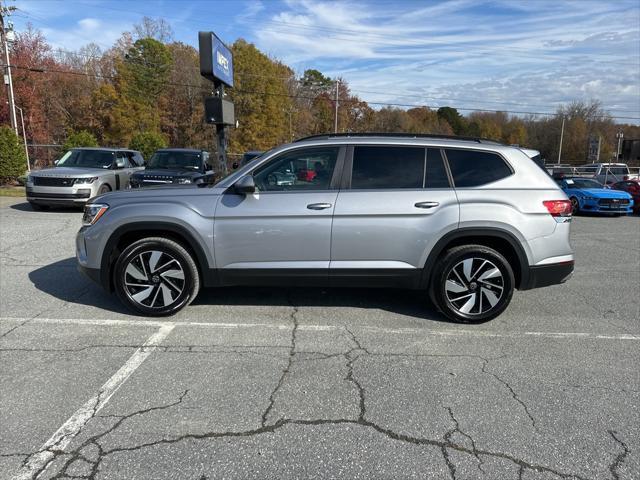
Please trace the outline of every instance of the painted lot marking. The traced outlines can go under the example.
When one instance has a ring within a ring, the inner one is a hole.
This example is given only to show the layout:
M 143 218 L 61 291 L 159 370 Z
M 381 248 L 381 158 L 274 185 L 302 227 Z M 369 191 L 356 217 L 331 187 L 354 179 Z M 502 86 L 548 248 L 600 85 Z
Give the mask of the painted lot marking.
M 55 452 L 63 452 L 73 438 L 79 433 L 89 420 L 95 416 L 108 402 L 113 395 L 120 387 L 170 333 L 176 326 L 170 323 L 161 326 L 159 330 L 149 337 L 145 343 L 137 349 L 122 367 L 102 386 L 97 395 L 91 398 L 72 415 L 35 454 L 31 455 L 12 478 L 16 480 L 25 480 L 34 478 L 46 469 L 55 456 Z
M 626 334 L 604 334 L 585 332 L 541 332 L 535 331 L 513 332 L 499 332 L 464 329 L 456 329 L 442 330 L 414 328 L 390 328 L 367 325 L 356 326 L 367 331 L 389 334 L 421 334 L 435 336 L 461 336 L 495 338 L 524 338 L 528 337 L 551 338 L 640 341 L 640 335 Z M 282 324 L 266 323 L 238 323 L 220 322 L 172 321 L 142 320 L 92 319 L 75 319 L 37 318 L 32 319 L 24 318 L 0 317 L 0 322 L 13 322 L 20 323 L 28 320 L 27 324 L 94 325 L 98 326 L 161 327 L 167 326 L 176 327 L 200 327 L 230 329 L 272 328 L 270 329 L 288 330 L 292 327 L 291 323 Z M 323 325 L 303 324 L 298 326 L 298 330 L 315 331 L 330 331 L 343 330 L 345 326 L 335 325 Z

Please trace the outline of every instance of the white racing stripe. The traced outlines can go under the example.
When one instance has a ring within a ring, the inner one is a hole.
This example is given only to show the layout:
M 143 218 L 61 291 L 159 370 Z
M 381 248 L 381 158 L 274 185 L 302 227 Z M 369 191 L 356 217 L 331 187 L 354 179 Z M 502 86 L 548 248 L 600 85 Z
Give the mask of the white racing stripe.
M 88 422 L 92 418 L 106 405 L 112 396 L 131 375 L 169 334 L 176 327 L 172 322 L 161 326 L 157 332 L 150 336 L 144 344 L 134 352 L 128 360 L 101 388 L 97 395 L 91 398 L 72 415 L 35 454 L 31 455 L 17 472 L 13 475 L 13 480 L 23 480 L 32 479 L 41 472 L 45 470 L 54 458 L 54 452 L 63 451 Z
M 372 325 L 359 325 L 353 327 L 372 332 L 378 332 L 388 334 L 420 334 L 434 336 L 458 336 L 500 338 L 521 338 L 530 337 L 576 339 L 603 340 L 617 340 L 640 341 L 640 335 L 628 334 L 618 334 L 583 332 L 547 332 L 535 331 L 513 332 L 502 332 L 483 330 L 471 330 L 467 328 L 441 330 L 422 328 L 400 327 L 396 328 L 380 327 Z M 6 317 L 0 317 L 0 322 L 22 323 L 26 321 L 30 324 L 93 325 L 99 326 L 158 327 L 168 326 L 175 327 L 203 327 L 225 329 L 240 329 L 267 328 L 285 330 L 291 329 L 291 323 L 241 323 L 221 322 L 173 321 L 143 320 L 91 319 L 20 318 Z M 309 331 L 329 331 L 344 330 L 346 326 L 336 325 L 326 325 L 300 324 L 297 329 Z

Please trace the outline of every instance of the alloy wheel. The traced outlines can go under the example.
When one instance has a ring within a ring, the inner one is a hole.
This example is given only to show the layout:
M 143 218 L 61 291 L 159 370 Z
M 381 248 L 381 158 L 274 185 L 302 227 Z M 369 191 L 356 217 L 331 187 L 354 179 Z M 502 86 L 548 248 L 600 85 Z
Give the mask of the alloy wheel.
M 463 260 L 456 264 L 449 272 L 446 277 L 445 290 L 446 297 L 452 308 L 460 314 L 468 316 L 473 316 L 485 314 L 497 306 L 504 293 L 505 284 L 503 275 L 499 268 L 491 261 L 480 257 L 472 257 Z
M 579 209 L 579 203 L 577 199 L 578 198 L 573 197 L 569 200 L 571 201 L 572 209 L 572 214 L 575 215 L 578 213 Z
M 175 257 L 165 251 L 153 250 L 146 250 L 131 258 L 124 271 L 124 284 L 127 295 L 132 301 L 144 307 L 155 309 L 165 308 L 172 304 L 181 296 L 186 284 L 185 274 L 181 264 Z

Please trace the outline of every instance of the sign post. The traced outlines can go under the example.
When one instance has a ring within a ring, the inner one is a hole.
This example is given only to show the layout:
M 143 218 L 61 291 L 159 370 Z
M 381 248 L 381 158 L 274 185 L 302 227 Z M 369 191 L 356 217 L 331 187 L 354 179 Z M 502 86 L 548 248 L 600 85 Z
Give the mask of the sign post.
M 235 115 L 233 103 L 225 99 L 225 86 L 232 88 L 234 84 L 233 73 L 233 55 L 229 48 L 212 32 L 199 32 L 199 48 L 200 72 L 202 76 L 213 82 L 214 90 L 214 95 L 205 99 L 205 121 L 216 126 L 218 158 L 219 167 L 222 175 L 227 175 L 227 160 L 226 155 L 227 143 L 226 126 L 235 125 Z

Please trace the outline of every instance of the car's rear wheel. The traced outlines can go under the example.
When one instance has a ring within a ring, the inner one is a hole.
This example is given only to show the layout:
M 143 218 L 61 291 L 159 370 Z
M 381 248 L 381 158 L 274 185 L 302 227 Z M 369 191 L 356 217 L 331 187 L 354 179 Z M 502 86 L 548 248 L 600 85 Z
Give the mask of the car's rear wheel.
M 572 213 L 573 215 L 577 215 L 579 213 L 580 207 L 578 199 L 575 197 L 571 197 L 570 200 L 572 208 Z
M 502 313 L 510 303 L 515 285 L 513 269 L 503 255 L 491 248 L 480 245 L 466 245 L 452 248 L 441 258 L 436 266 L 431 286 L 431 295 L 438 309 L 451 320 L 463 323 L 479 323 L 493 319 Z
M 199 292 L 200 282 L 197 267 L 190 253 L 181 245 L 175 241 L 160 237 L 152 237 L 138 240 L 124 250 L 117 259 L 114 270 L 114 286 L 121 301 L 136 312 L 151 316 L 163 316 L 175 314 L 191 302 Z

